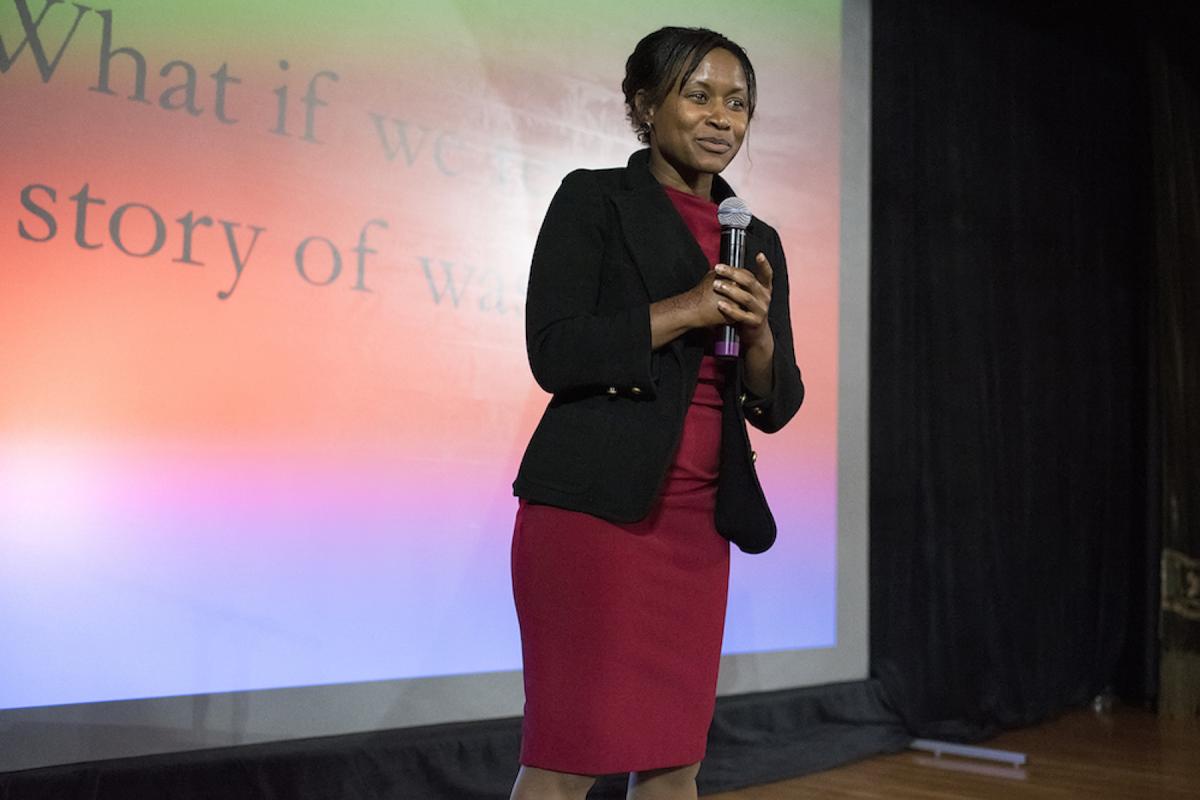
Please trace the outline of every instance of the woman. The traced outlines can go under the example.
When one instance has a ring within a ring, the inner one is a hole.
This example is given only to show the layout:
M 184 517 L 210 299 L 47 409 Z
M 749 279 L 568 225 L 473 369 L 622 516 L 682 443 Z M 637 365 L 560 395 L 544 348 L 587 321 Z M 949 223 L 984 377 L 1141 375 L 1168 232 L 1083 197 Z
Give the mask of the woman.
M 757 479 L 744 422 L 772 433 L 798 410 L 804 391 L 794 357 L 788 308 L 786 267 L 777 233 L 757 218 L 747 227 L 747 253 L 755 255 L 753 269 L 735 270 L 719 263 L 718 202 L 734 193 L 718 175 L 737 154 L 755 109 L 754 70 L 741 46 L 705 29 L 664 28 L 641 40 L 628 60 L 623 86 L 629 119 L 647 149 L 634 154 L 624 169 L 573 172 L 565 178 L 546 215 L 533 256 L 527 300 L 527 347 L 534 377 L 553 397 L 526 451 L 513 491 L 521 498 L 511 550 L 514 594 L 521 627 L 526 697 L 521 763 L 512 798 L 584 798 L 596 775 L 629 771 L 631 798 L 693 798 L 714 704 L 728 586 L 729 540 L 748 552 L 762 552 L 774 541 L 775 526 Z M 723 323 L 737 326 L 743 356 L 730 366 L 712 357 L 712 332 Z

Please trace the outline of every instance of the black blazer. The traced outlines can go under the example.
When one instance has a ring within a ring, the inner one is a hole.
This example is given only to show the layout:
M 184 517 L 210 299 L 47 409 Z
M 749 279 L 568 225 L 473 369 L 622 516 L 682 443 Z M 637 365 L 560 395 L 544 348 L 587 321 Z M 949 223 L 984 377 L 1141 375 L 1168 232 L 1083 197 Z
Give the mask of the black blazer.
M 712 266 L 648 167 L 649 150 L 635 152 L 624 169 L 578 170 L 565 177 L 547 212 L 533 254 L 526 306 L 527 351 L 534 378 L 553 396 L 527 448 L 514 484 L 514 493 L 526 500 L 581 511 L 616 522 L 638 521 L 649 514 L 673 458 L 704 354 L 707 332 L 696 330 L 652 351 L 648 305 L 692 288 Z M 776 526 L 757 478 L 745 421 L 768 433 L 780 429 L 800 407 L 805 392 L 794 356 L 788 301 L 788 275 L 779 237 L 774 229 L 755 217 L 747 229 L 747 258 L 764 251 L 774 270 L 773 295 L 768 317 L 774 338 L 774 385 L 768 397 L 749 396 L 742 387 L 740 361 L 726 382 L 715 524 L 718 531 L 748 553 L 764 552 L 775 540 Z M 734 194 L 722 179 L 714 177 L 713 195 L 716 202 Z

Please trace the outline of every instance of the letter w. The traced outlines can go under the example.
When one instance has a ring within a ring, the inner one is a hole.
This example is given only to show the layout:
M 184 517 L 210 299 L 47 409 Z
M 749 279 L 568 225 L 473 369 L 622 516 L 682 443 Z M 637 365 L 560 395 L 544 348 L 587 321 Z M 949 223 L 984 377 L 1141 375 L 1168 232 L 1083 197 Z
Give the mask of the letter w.
M 75 20 L 52 61 L 47 59 L 47 54 L 38 31 L 50 8 L 63 0 L 47 0 L 39 16 L 34 20 L 30 12 L 27 0 L 13 0 L 15 4 L 25 36 L 17 45 L 10 56 L 0 36 L 0 73 L 6 73 L 20 55 L 26 44 L 29 45 L 44 83 L 48 83 L 56 70 L 58 65 L 84 14 L 92 9 L 77 3 L 72 3 L 78 10 Z
M 429 131 L 422 127 L 418 127 L 420 138 L 415 144 L 415 149 L 409 141 L 408 132 L 408 124 L 404 121 L 393 119 L 389 120 L 397 132 L 397 142 L 393 145 L 385 127 L 385 120 L 382 115 L 370 112 L 372 118 L 388 161 L 393 161 L 402 149 L 407 165 L 411 167 L 414 163 L 428 137 Z
M 462 294 L 470 283 L 474 273 L 474 267 L 466 265 L 466 276 L 461 281 L 457 280 L 454 271 L 454 263 L 439 259 L 442 274 L 444 278 L 440 290 L 435 279 L 432 259 L 425 257 L 419 257 L 433 299 L 436 305 L 441 305 L 443 298 L 449 297 L 452 305 L 457 308 L 460 302 Z

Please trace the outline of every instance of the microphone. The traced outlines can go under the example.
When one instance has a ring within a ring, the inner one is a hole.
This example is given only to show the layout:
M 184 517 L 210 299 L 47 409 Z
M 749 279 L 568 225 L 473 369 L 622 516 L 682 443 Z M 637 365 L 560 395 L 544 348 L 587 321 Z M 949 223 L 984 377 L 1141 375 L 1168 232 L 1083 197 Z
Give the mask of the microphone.
M 736 197 L 728 197 L 719 204 L 717 215 L 721 226 L 720 243 L 720 262 L 734 268 L 745 268 L 745 230 L 751 219 L 751 213 L 745 202 Z M 734 359 L 740 356 L 740 343 L 735 326 L 726 324 L 719 327 L 714 345 L 714 353 L 719 359 Z

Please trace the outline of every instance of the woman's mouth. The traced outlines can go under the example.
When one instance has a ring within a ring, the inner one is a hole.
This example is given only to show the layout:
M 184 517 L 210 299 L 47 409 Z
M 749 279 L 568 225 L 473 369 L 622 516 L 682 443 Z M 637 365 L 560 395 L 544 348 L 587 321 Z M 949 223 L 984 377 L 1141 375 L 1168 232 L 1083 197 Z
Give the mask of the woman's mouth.
M 700 138 L 696 140 L 703 150 L 716 154 L 723 154 L 728 152 L 733 145 L 727 140 L 716 138 Z

